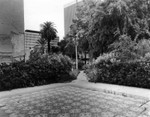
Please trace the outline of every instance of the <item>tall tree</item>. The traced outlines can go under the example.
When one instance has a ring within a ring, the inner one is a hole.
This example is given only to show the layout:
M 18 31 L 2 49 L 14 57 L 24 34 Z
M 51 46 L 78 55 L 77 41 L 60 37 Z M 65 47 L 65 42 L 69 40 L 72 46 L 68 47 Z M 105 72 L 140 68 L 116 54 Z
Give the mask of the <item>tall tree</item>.
M 57 36 L 57 31 L 54 26 L 54 23 L 52 22 L 45 22 L 45 23 L 41 25 L 41 32 L 40 30 L 41 34 L 41 38 L 45 39 L 46 41 L 47 39 L 48 45 L 47 43 L 48 47 L 48 53 L 50 53 L 50 44 L 51 40 L 54 40 Z
M 140 41 L 138 40 L 145 39 L 149 39 L 150 37 L 150 19 L 149 21 L 150 13 L 150 4 L 149 0 L 106 0 L 102 1 L 94 0 L 84 0 L 82 5 L 78 8 L 77 17 L 77 21 L 76 19 L 74 23 L 73 21 L 73 25 L 77 25 L 78 32 L 82 31 L 82 36 L 85 38 L 79 38 L 88 40 L 90 52 L 92 53 L 92 57 L 96 58 L 98 56 L 103 53 L 107 52 L 112 51 L 113 48 L 109 48 L 110 45 L 119 40 L 122 35 L 126 35 L 132 38 L 131 39 L 131 40 Z
M 70 58 L 75 59 L 75 44 L 74 37 L 71 35 L 67 35 L 63 38 L 65 39 L 61 41 L 63 42 L 62 45 L 63 49 L 61 50 L 65 50 L 62 52 L 70 57 Z

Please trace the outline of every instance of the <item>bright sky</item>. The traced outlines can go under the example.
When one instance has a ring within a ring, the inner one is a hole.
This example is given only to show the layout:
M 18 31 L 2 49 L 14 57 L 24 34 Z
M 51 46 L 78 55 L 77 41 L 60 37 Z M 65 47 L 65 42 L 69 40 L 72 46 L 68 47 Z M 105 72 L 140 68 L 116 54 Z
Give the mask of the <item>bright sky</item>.
M 77 0 L 24 0 L 24 7 L 25 23 L 25 30 L 27 29 L 31 30 L 35 30 L 39 31 L 40 29 L 40 24 L 42 24 L 47 21 L 55 22 L 54 23 L 58 32 L 58 36 L 62 39 L 64 35 L 64 5 L 65 5 L 71 2 L 75 2 Z

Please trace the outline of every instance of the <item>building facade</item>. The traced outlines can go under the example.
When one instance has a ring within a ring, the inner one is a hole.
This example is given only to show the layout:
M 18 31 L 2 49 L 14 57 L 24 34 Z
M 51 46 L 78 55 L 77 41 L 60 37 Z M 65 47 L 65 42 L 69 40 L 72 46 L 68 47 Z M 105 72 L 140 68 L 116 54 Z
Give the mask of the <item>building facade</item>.
M 7 63 L 13 62 L 13 61 L 25 59 L 24 58 L 25 53 L 24 48 L 24 5 L 23 0 L 0 0 L 0 63 L 6 62 Z
M 82 0 L 72 0 L 74 1 L 70 3 L 65 5 L 64 8 L 64 29 L 65 35 L 70 31 L 70 27 L 72 23 L 72 20 L 76 18 L 76 14 L 75 16 L 76 13 L 77 5 L 81 5 L 83 3 Z
M 71 2 L 73 3 L 70 3 L 66 5 L 65 4 L 64 11 L 64 27 L 65 35 L 69 32 L 71 24 L 72 24 L 72 21 L 75 17 L 76 10 L 76 6 L 75 2 Z
M 25 50 L 29 49 L 33 49 L 36 44 L 37 44 L 37 40 L 40 39 L 41 35 L 40 37 L 40 32 L 38 31 L 29 30 L 25 30 Z
M 33 50 L 34 46 L 37 45 L 37 40 L 40 39 L 41 35 L 40 37 L 40 32 L 39 31 L 29 30 L 25 30 L 25 60 L 28 60 L 30 55 L 30 51 Z

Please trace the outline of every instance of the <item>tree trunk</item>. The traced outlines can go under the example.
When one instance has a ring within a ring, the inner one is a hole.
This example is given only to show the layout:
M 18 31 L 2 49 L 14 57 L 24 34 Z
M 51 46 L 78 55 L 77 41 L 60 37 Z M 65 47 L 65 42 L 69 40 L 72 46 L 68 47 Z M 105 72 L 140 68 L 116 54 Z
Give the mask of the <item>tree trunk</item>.
M 48 40 L 48 54 L 50 54 L 50 40 Z
M 86 51 L 85 53 L 85 65 L 86 63 Z
M 41 48 L 42 52 L 42 56 L 44 53 L 44 47 Z

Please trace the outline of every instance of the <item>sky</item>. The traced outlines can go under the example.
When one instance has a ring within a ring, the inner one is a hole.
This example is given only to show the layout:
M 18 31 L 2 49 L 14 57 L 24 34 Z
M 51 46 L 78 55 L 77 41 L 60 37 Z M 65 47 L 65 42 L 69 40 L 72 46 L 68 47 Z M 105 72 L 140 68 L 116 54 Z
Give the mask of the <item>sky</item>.
M 40 24 L 42 24 L 47 21 L 55 22 L 54 23 L 56 28 L 58 32 L 58 36 L 62 39 L 64 35 L 64 6 L 69 3 L 77 1 L 75 0 L 24 0 L 24 10 L 25 26 L 25 30 L 34 30 L 39 31 L 40 29 Z

